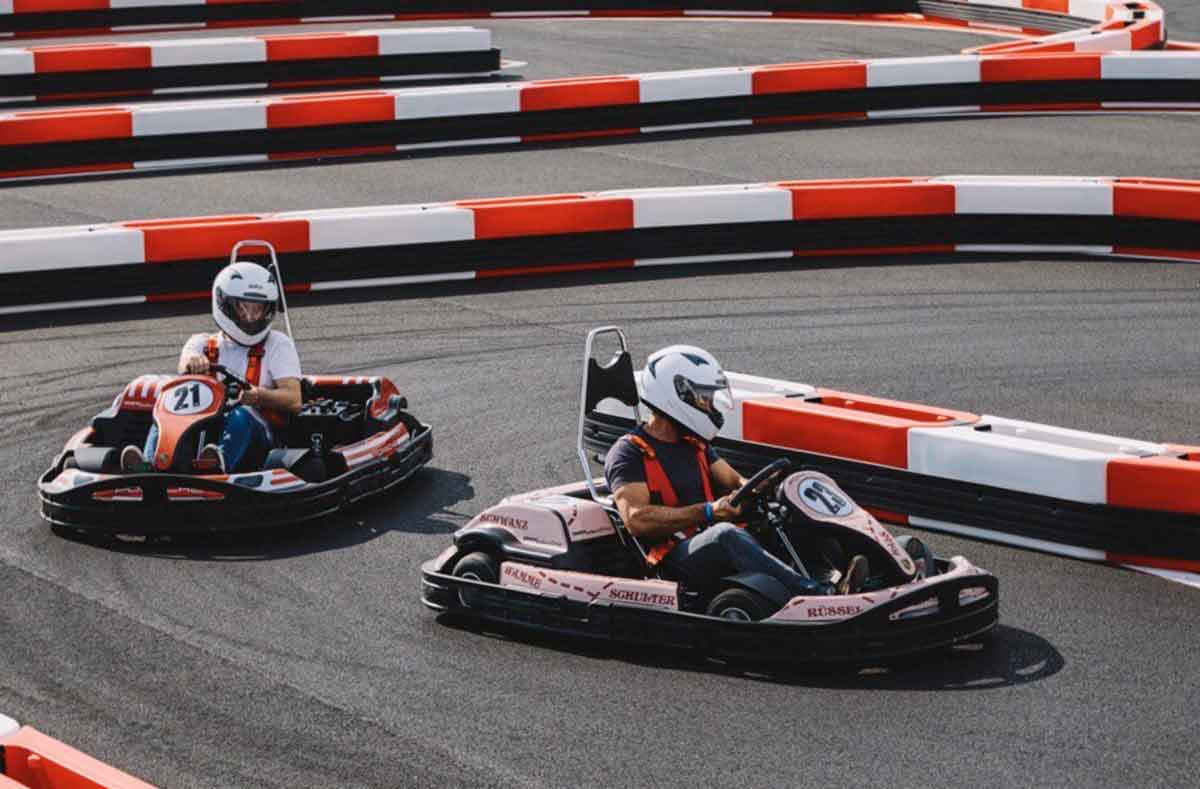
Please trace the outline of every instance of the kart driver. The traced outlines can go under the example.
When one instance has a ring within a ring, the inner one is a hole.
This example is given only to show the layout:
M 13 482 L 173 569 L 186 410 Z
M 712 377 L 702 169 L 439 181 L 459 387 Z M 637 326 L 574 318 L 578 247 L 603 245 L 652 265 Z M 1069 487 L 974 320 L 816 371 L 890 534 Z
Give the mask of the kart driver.
M 733 406 L 728 382 L 715 357 L 695 346 L 673 345 L 650 354 L 642 378 L 642 402 L 652 411 L 649 420 L 618 440 L 611 448 L 605 461 L 605 477 L 625 527 L 644 545 L 650 565 L 662 563 L 667 575 L 699 585 L 734 572 L 763 572 L 777 579 L 796 595 L 848 594 L 859 591 L 869 572 L 866 558 L 859 555 L 852 558 L 837 585 L 808 578 L 766 551 L 749 532 L 734 525 L 742 508 L 730 506 L 730 494 L 746 482 L 727 462 L 719 458 L 710 443 L 724 422 L 717 401 L 727 410 Z
M 189 338 L 182 349 L 177 370 L 179 374 L 208 374 L 212 364 L 219 364 L 252 385 L 242 391 L 236 405 L 227 414 L 219 444 L 207 444 L 200 452 L 195 465 L 213 473 L 235 472 L 258 461 L 275 445 L 272 427 L 284 424 L 287 414 L 298 412 L 302 405 L 300 361 L 292 338 L 270 328 L 279 304 L 279 288 L 275 278 L 266 268 L 251 262 L 238 260 L 218 273 L 212 288 L 212 315 L 220 331 L 214 335 L 196 334 Z M 130 444 L 123 449 L 120 459 L 123 471 L 148 471 L 158 442 L 157 426 L 152 426 L 143 450 Z

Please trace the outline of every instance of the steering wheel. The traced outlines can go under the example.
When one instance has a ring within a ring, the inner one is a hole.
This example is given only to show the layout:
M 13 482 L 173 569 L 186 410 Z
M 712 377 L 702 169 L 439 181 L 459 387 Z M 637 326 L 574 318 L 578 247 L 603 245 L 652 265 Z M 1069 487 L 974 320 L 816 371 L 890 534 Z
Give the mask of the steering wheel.
M 232 372 L 224 366 L 219 364 L 211 364 L 209 367 L 209 372 L 216 375 L 220 375 L 226 384 L 226 399 L 229 401 L 237 400 L 240 396 L 241 392 L 252 387 L 249 383 Z
M 737 507 L 744 502 L 750 502 L 756 509 L 766 500 L 769 495 L 774 493 L 775 485 L 779 477 L 789 472 L 792 467 L 792 462 L 786 458 L 780 458 L 759 470 L 738 489 L 729 499 L 730 506 Z

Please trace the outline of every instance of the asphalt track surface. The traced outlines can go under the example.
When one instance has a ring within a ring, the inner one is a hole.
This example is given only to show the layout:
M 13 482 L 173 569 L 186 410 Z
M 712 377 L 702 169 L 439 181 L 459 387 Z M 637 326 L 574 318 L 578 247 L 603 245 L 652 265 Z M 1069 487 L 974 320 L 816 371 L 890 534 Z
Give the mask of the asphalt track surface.
M 418 564 L 441 550 L 456 527 L 506 493 L 577 479 L 573 437 L 582 338 L 589 327 L 610 321 L 626 328 L 639 354 L 673 341 L 703 344 L 731 368 L 856 391 L 1149 439 L 1200 442 L 1199 267 L 1159 263 L 979 256 L 703 268 L 654 277 L 609 275 L 534 281 L 514 289 L 481 286 L 373 293 L 298 304 L 293 319 L 307 371 L 389 375 L 406 391 L 415 413 L 435 426 L 435 461 L 399 494 L 317 527 L 215 542 L 93 545 L 55 537 L 38 519 L 32 484 L 64 440 L 138 373 L 169 369 L 185 336 L 209 325 L 197 309 L 7 323 L 0 346 L 0 710 L 163 786 L 912 786 L 1191 786 L 1197 773 L 1197 592 L 1154 577 L 977 542 L 926 534 L 941 554 L 963 553 L 1001 578 L 1002 624 L 989 646 L 868 671 L 750 672 L 681 655 L 473 632 L 437 618 L 418 603 Z M 1200 123 L 1195 116 L 1020 117 L 825 127 L 314 166 L 78 182 L 0 189 L 0 226 L 17 227 L 119 219 L 630 187 L 808 178 L 965 172 L 1147 175 L 1200 178 Z M 728 22 L 489 22 L 507 56 L 529 60 L 531 77 L 836 57 L 952 52 L 983 37 L 885 28 Z M 1200 14 L 1193 8 L 1172 19 L 1175 36 L 1200 29 Z

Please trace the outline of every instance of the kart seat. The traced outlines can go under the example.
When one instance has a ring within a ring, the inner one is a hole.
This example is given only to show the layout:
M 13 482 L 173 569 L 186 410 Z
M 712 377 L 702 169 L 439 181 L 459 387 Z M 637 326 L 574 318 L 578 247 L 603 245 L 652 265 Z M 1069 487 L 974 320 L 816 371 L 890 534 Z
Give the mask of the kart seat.
M 95 416 L 90 423 L 96 435 L 92 442 L 96 446 L 120 448 L 130 444 L 140 447 L 146 440 L 152 421 L 151 411 L 116 410 L 109 408 Z

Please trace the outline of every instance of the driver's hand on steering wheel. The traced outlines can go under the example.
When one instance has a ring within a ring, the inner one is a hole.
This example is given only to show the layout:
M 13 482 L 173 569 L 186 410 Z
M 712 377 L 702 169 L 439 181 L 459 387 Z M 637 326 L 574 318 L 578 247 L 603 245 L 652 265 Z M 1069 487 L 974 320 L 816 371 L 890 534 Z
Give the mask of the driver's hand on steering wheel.
M 742 514 L 742 506 L 734 507 L 730 505 L 731 493 L 713 502 L 713 516 L 714 522 L 735 522 Z
M 261 389 L 258 387 L 250 386 L 250 387 L 242 389 L 236 402 L 240 405 L 257 406 L 261 405 Z
M 210 369 L 210 364 L 208 358 L 203 355 L 195 354 L 186 358 L 185 363 L 185 369 L 188 374 L 197 374 L 201 375 L 209 373 Z

